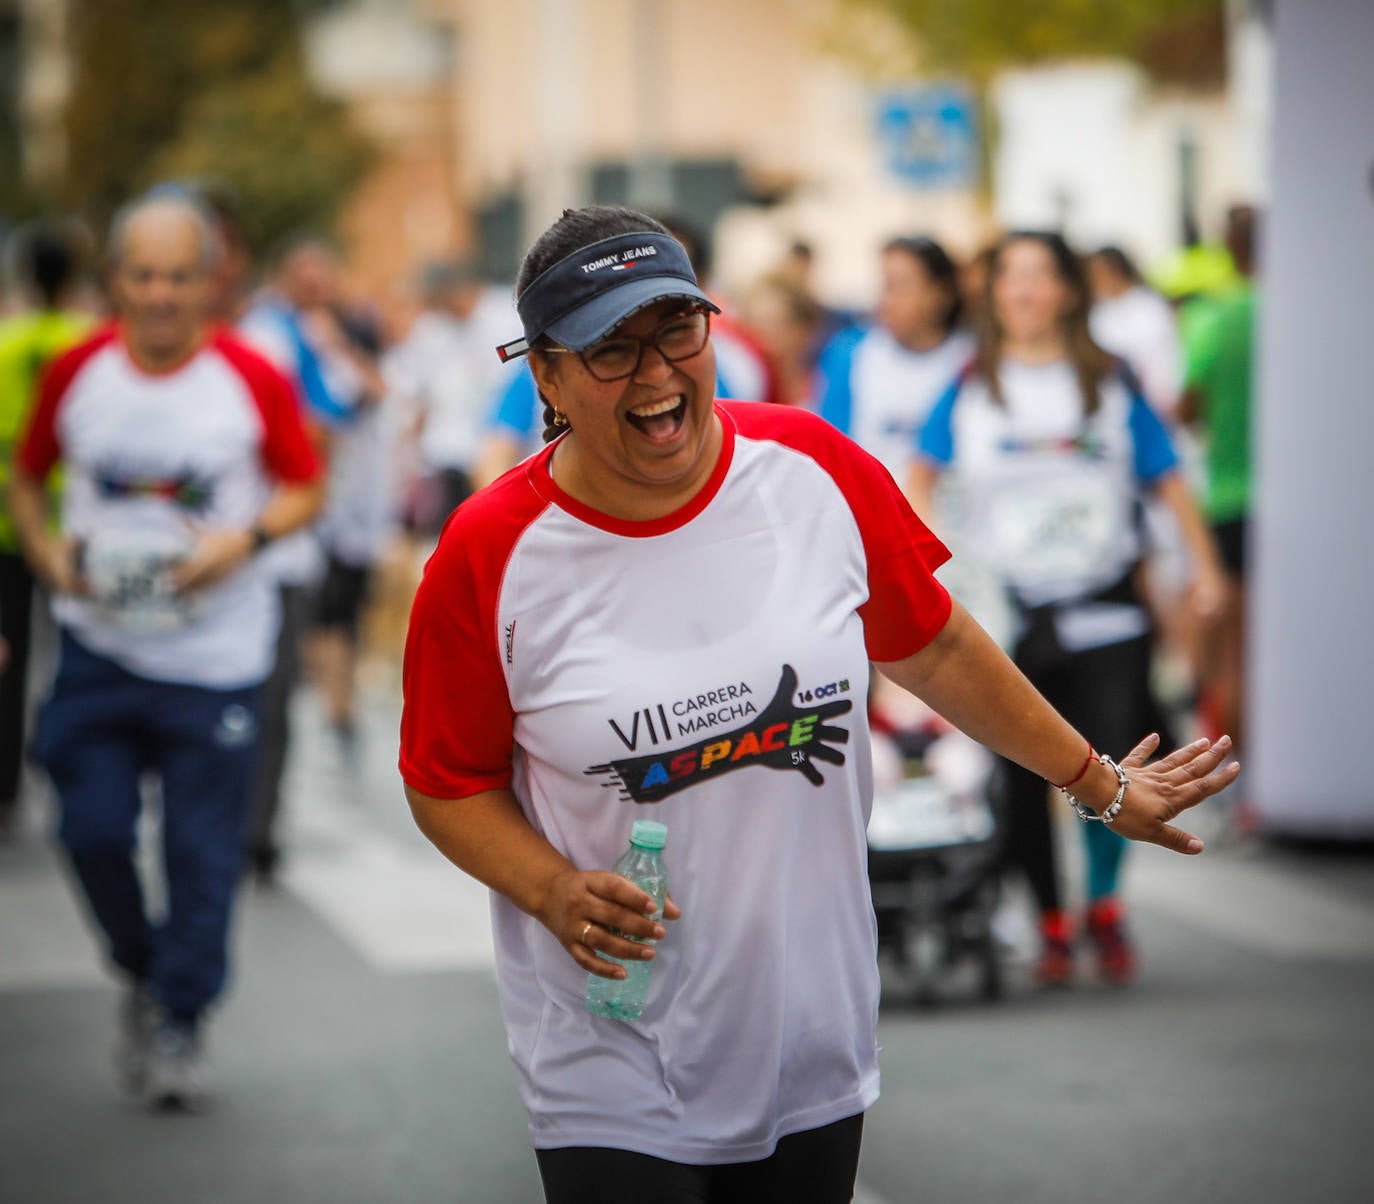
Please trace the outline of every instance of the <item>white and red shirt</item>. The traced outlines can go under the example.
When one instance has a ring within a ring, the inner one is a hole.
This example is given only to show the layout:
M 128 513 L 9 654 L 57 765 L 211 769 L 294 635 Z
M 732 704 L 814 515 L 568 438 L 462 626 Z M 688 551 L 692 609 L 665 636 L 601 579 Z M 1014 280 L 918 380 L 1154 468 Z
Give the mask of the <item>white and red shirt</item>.
M 261 682 L 270 668 L 279 614 L 275 584 L 258 562 L 251 562 L 212 586 L 176 597 L 167 589 L 168 571 L 206 529 L 250 527 L 278 481 L 309 482 L 321 471 L 291 386 L 269 363 L 226 331 L 215 331 L 191 358 L 167 372 L 147 373 L 131 357 L 113 325 L 56 360 L 44 378 L 35 412 L 17 457 L 26 472 L 41 481 L 61 461 L 66 470 L 61 522 L 65 534 L 81 542 L 94 597 L 60 596 L 53 605 L 59 622 L 86 646 L 141 677 L 225 689 Z
M 462 809 L 466 795 L 510 787 L 531 824 L 581 869 L 609 868 L 624 849 L 633 820 L 649 816 L 667 823 L 670 890 L 685 914 L 660 945 L 643 1020 L 629 1024 L 590 1016 L 583 1006 L 586 977 L 547 929 L 498 894 L 492 897 L 502 1007 L 535 1146 L 625 1146 L 680 1162 L 711 1163 L 767 1157 L 779 1137 L 859 1113 L 876 1099 L 878 982 L 865 834 L 872 793 L 866 706 L 869 660 L 899 660 L 921 649 L 946 623 L 951 602 L 931 573 L 947 556 L 879 463 L 816 416 L 787 407 L 718 402 L 724 440 L 710 480 L 685 508 L 654 522 L 624 522 L 590 509 L 562 491 L 550 474 L 554 443 L 457 509 L 428 565 L 414 607 L 406 654 L 400 771 L 412 788 Z

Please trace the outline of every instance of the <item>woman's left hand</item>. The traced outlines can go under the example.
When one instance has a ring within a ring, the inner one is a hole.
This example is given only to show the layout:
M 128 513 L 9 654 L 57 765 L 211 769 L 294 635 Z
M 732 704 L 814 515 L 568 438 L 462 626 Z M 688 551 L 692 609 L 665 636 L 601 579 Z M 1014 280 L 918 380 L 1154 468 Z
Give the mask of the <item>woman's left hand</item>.
M 1159 736 L 1153 734 L 1145 738 L 1119 763 L 1130 779 L 1123 798 L 1123 809 L 1111 828 L 1126 838 L 1156 844 L 1180 853 L 1196 855 L 1204 850 L 1202 840 L 1170 823 L 1185 810 L 1220 792 L 1235 781 L 1241 768 L 1236 762 L 1219 769 L 1232 747 L 1230 736 L 1223 736 L 1214 743 L 1202 738 L 1150 764 L 1145 764 L 1159 746 Z

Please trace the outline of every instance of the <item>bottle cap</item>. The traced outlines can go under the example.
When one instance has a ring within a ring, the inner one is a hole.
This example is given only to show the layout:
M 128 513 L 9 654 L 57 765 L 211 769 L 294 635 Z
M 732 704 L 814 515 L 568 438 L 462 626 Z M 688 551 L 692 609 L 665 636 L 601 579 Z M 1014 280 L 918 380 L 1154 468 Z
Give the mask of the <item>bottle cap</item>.
M 642 848 L 653 850 L 661 849 L 666 845 L 667 831 L 666 825 L 656 821 L 648 820 L 635 820 L 630 837 L 631 843 Z

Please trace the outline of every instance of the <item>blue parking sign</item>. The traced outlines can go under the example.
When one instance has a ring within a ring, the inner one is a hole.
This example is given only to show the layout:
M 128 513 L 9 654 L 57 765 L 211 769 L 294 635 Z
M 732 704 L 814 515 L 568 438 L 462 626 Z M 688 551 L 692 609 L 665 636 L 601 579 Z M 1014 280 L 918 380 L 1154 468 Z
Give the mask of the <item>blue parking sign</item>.
M 978 141 L 973 101 L 969 94 L 952 86 L 896 88 L 881 95 L 878 106 L 877 132 L 889 170 L 904 181 L 923 188 L 952 188 L 972 186 L 976 181 Z

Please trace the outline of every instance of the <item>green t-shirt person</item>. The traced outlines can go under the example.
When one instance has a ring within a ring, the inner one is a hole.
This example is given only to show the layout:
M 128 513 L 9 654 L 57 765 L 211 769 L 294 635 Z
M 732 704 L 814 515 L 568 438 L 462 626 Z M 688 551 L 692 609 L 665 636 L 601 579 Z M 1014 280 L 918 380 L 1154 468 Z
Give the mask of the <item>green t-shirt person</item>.
M 0 322 L 0 553 L 18 553 L 18 540 L 5 498 L 15 448 L 25 429 L 34 403 L 37 384 L 42 371 L 54 357 L 79 341 L 92 324 L 92 319 L 83 314 L 59 310 L 47 310 L 19 314 Z
M 1201 426 L 1205 436 L 1206 487 L 1203 507 L 1210 522 L 1219 523 L 1243 518 L 1248 514 L 1250 489 L 1250 436 L 1254 378 L 1253 351 L 1257 301 L 1254 286 L 1247 280 L 1219 294 L 1188 306 L 1182 329 L 1185 364 L 1185 386 L 1198 395 Z

